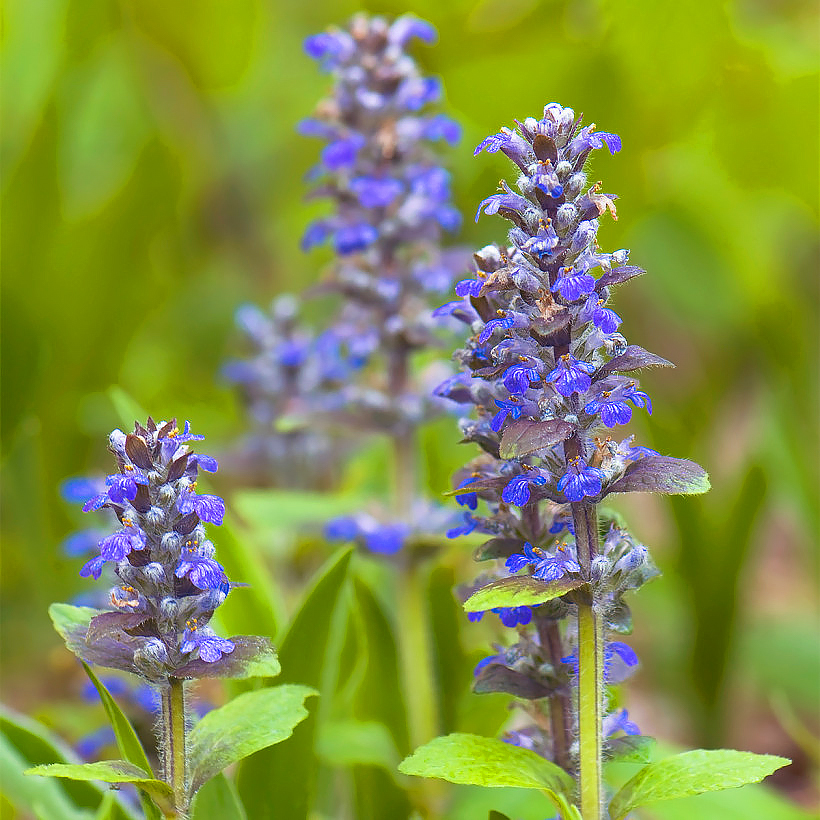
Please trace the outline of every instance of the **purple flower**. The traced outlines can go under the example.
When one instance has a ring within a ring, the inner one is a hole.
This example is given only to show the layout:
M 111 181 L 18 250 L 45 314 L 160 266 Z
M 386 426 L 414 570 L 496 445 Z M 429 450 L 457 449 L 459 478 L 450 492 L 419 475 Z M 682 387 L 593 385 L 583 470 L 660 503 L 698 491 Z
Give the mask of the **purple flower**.
M 579 360 L 569 354 L 562 354 L 555 368 L 545 377 L 545 381 L 554 383 L 558 392 L 565 397 L 571 396 L 574 392 L 585 393 L 591 386 L 590 375 L 595 372 L 595 366 L 589 362 Z
M 561 579 L 567 572 L 580 572 L 580 567 L 574 557 L 574 551 L 569 549 L 566 543 L 558 545 L 554 553 L 547 552 L 526 542 L 522 553 L 517 553 L 510 556 L 505 564 L 509 572 L 514 573 L 525 567 L 533 566 L 531 574 L 533 578 L 545 581 L 551 581 Z
M 365 545 L 368 550 L 376 554 L 389 555 L 395 554 L 401 550 L 409 533 L 407 525 L 399 523 L 383 524 L 375 529 L 365 534 Z
M 108 495 L 111 501 L 120 504 L 125 500 L 134 500 L 137 493 L 137 485 L 148 485 L 148 479 L 143 471 L 131 465 L 126 464 L 124 467 L 125 472 L 111 475 L 106 478 L 106 483 L 108 487 Z
M 473 532 L 478 527 L 480 522 L 476 519 L 468 512 L 464 510 L 463 517 L 463 523 L 459 526 L 449 529 L 446 533 L 447 538 L 452 539 L 463 535 L 467 535 Z
M 459 296 L 463 297 L 470 296 L 476 297 L 480 296 L 481 291 L 486 281 L 485 279 L 479 278 L 474 279 L 463 279 L 456 283 L 455 288 L 455 293 Z
M 619 731 L 623 731 L 626 735 L 637 736 L 641 734 L 640 729 L 635 723 L 629 720 L 627 709 L 621 709 L 613 712 L 603 718 L 602 726 L 604 737 L 610 737 Z
M 603 474 L 598 468 L 590 467 L 578 457 L 570 459 L 568 469 L 557 483 L 557 489 L 563 492 L 566 498 L 571 502 L 580 502 L 586 497 L 595 497 L 601 493 Z
M 456 502 L 461 506 L 465 506 L 474 511 L 477 509 L 478 498 L 476 492 L 466 492 L 455 495 Z M 460 489 L 468 486 L 476 481 L 476 476 L 469 476 L 460 483 L 456 489 Z
M 442 114 L 439 114 L 429 119 L 424 127 L 424 135 L 427 139 L 434 140 L 444 139 L 450 145 L 458 144 L 461 134 L 461 128 L 459 124 L 450 118 Z
M 188 549 L 182 556 L 174 574 L 178 578 L 188 577 L 195 587 L 203 590 L 210 589 L 218 589 L 225 580 L 226 576 L 223 567 L 213 559 L 200 555 L 194 550 Z
M 548 218 L 539 220 L 539 228 L 536 234 L 525 241 L 521 247 L 522 251 L 529 253 L 535 256 L 541 257 L 551 255 L 553 250 L 558 243 L 558 237 L 552 225 L 552 221 Z
M 583 128 L 578 136 L 570 142 L 569 149 L 570 153 L 576 156 L 586 150 L 593 149 L 598 149 L 606 145 L 612 155 L 622 149 L 621 140 L 617 135 L 605 132 L 594 132 L 594 124 Z
M 197 651 L 200 659 L 207 663 L 217 662 L 223 654 L 231 654 L 235 648 L 235 644 L 230 640 L 218 637 L 206 626 L 201 628 L 195 618 L 187 621 L 180 649 L 181 653 L 189 653 Z
M 535 470 L 528 470 L 521 474 L 516 476 L 509 481 L 502 491 L 502 500 L 506 503 L 521 507 L 528 503 L 531 494 L 530 485 L 542 486 L 547 483 L 547 479 Z
M 370 208 L 386 207 L 402 194 L 404 187 L 401 181 L 388 177 L 361 176 L 350 181 L 350 188 L 362 206 Z
M 556 280 L 551 289 L 554 292 L 558 292 L 565 301 L 570 302 L 576 301 L 582 297 L 593 292 L 595 288 L 595 280 L 593 276 L 583 271 L 577 271 L 571 268 L 562 268 L 562 273 Z
M 415 37 L 428 44 L 434 43 L 437 38 L 436 29 L 430 23 L 411 14 L 404 14 L 395 20 L 390 27 L 388 34 L 388 38 L 391 43 L 403 47 L 411 39 Z
M 508 416 L 512 416 L 514 420 L 520 418 L 523 408 L 520 403 L 520 400 L 515 396 L 511 396 L 509 400 L 495 399 L 495 403 L 500 409 L 493 418 L 490 424 L 491 429 L 495 432 L 499 432 Z
M 328 521 L 324 528 L 325 535 L 328 539 L 338 541 L 351 541 L 358 537 L 360 533 L 360 528 L 356 519 L 354 516 L 343 516 Z
M 488 215 L 493 215 L 497 213 L 500 208 L 521 213 L 533 208 L 532 203 L 523 196 L 508 191 L 507 193 L 501 194 L 495 194 L 483 200 L 480 204 L 476 213 L 475 220 L 477 223 L 482 211 Z
M 123 559 L 134 550 L 143 550 L 146 546 L 146 537 L 144 532 L 132 523 L 128 523 L 124 528 L 106 537 L 99 542 L 100 554 L 104 561 L 119 561 Z M 123 522 L 130 521 L 127 517 Z
M 512 628 L 518 626 L 524 626 L 530 623 L 532 616 L 533 607 L 529 606 L 521 606 L 517 607 L 505 607 L 495 608 L 491 611 L 497 614 L 502 623 L 505 627 Z
M 525 363 L 521 363 L 510 366 L 505 372 L 503 378 L 503 383 L 506 389 L 512 394 L 524 394 L 530 387 L 532 383 L 536 383 L 540 381 L 540 376 L 537 369 Z
M 353 224 L 348 224 L 338 228 L 334 235 L 334 248 L 341 255 L 347 255 L 361 251 L 374 243 L 378 238 L 378 232 L 374 226 L 365 222 L 361 222 Z
M 651 416 L 652 409 L 650 398 L 646 393 L 637 389 L 635 382 L 630 382 L 613 390 L 604 390 L 592 401 L 586 404 L 584 411 L 590 415 L 600 414 L 601 420 L 609 428 L 630 422 L 632 410 L 625 402 L 630 401 L 636 406 L 642 408 L 646 406 Z
M 324 147 L 320 153 L 320 160 L 328 171 L 336 171 L 354 166 L 359 152 L 367 142 L 361 134 L 354 132 L 345 137 L 334 140 Z
M 490 320 L 486 323 L 479 336 L 479 342 L 483 344 L 485 342 L 490 338 L 497 329 L 509 329 L 513 327 L 515 323 L 513 318 L 508 316 L 505 316 Z
M 622 321 L 621 317 L 614 311 L 604 306 L 604 300 L 599 298 L 597 294 L 593 293 L 589 297 L 581 313 L 581 317 L 589 320 L 604 333 L 609 334 L 616 332 Z
M 203 521 L 218 525 L 222 524 L 225 512 L 225 505 L 223 500 L 216 495 L 204 494 L 196 494 L 195 489 L 195 484 L 182 490 L 177 503 L 177 508 L 183 515 L 193 512 Z

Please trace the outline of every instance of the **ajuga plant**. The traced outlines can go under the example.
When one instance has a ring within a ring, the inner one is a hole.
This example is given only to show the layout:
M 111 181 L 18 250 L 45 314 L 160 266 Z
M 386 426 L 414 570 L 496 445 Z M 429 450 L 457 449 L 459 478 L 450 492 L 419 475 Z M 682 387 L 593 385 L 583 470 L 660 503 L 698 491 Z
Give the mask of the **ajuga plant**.
M 198 491 L 198 473 L 218 470 L 214 458 L 194 451 L 192 444 L 205 438 L 192 433 L 188 421 L 180 431 L 175 420 L 157 423 L 149 417 L 145 426 L 137 422 L 132 433 L 115 430 L 108 441 L 117 468 L 83 507 L 88 512 L 106 508 L 117 518 L 117 529 L 99 540 L 97 552 L 79 571 L 82 577 L 99 579 L 105 566 L 112 566 L 118 582 L 110 590 L 105 610 L 54 603 L 49 614 L 68 648 L 80 659 L 103 700 L 124 759 L 82 765 L 58 764 L 36 767 L 29 773 L 137 785 L 147 817 L 187 817 L 193 796 L 203 784 L 233 762 L 289 736 L 294 726 L 308 715 L 302 703 L 314 691 L 298 684 L 261 689 L 241 695 L 193 724 L 188 699 L 191 682 L 201 678 L 242 678 L 277 675 L 280 667 L 268 638 L 257 636 L 220 637 L 211 625 L 212 617 L 234 587 L 218 560 L 205 525 L 220 525 L 226 510 L 220 497 Z M 161 706 L 157 720 L 159 770 L 155 775 L 132 727 L 88 665 L 124 670 L 134 674 L 154 689 Z
M 479 445 L 483 453 L 456 475 L 454 496 L 465 509 L 463 523 L 450 536 L 476 532 L 489 536 L 475 555 L 496 565 L 463 604 L 474 620 L 490 610 L 517 633 L 513 645 L 500 647 L 476 668 L 475 692 L 505 692 L 516 697 L 521 713 L 506 742 L 469 735 L 447 735 L 420 748 L 399 767 L 406 773 L 490 786 L 519 786 L 544 790 L 564 819 L 619 820 L 644 803 L 755 782 L 788 762 L 780 758 L 723 750 L 690 752 L 648 764 L 649 741 L 616 703 L 611 687 L 625 679 L 638 662 L 634 651 L 619 638 L 631 630 L 630 610 L 623 596 L 657 575 L 646 548 L 632 537 L 618 515 L 600 506 L 611 494 L 628 492 L 701 493 L 709 488 L 706 472 L 694 462 L 662 455 L 613 432 L 631 419 L 634 408 L 653 410 L 633 372 L 670 363 L 623 338 L 621 317 L 608 305 L 615 288 L 645 272 L 627 263 L 628 251 L 602 252 L 596 240 L 600 216 L 615 215 L 615 196 L 590 183 L 585 169 L 590 153 L 605 146 L 614 154 L 622 147 L 618 136 L 583 125 L 572 109 L 551 103 L 540 119 L 528 118 L 485 139 L 475 151 L 502 152 L 516 165 L 516 191 L 505 182 L 479 205 L 478 214 L 498 214 L 512 223 L 507 242 L 477 251 L 475 274 L 455 285 L 458 297 L 437 311 L 459 317 L 470 330 L 465 345 L 454 354 L 463 371 L 436 389 L 439 394 L 476 409 L 461 425 L 464 438 Z M 602 763 L 619 757 L 647 764 L 616 795 L 608 795 L 602 781 Z

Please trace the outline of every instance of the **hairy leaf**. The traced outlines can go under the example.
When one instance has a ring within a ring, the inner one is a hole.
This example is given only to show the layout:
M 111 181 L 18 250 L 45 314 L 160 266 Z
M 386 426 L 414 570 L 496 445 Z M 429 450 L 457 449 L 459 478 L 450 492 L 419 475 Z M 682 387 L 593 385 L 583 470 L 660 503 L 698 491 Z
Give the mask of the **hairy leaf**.
M 112 783 L 132 783 L 148 794 L 160 805 L 169 810 L 173 805 L 173 791 L 167 783 L 156 779 L 148 772 L 124 760 L 115 760 L 80 764 L 45 764 L 28 769 L 24 774 L 51 777 L 58 777 L 84 781 L 95 780 Z
M 705 792 L 725 790 L 760 781 L 773 772 L 790 763 L 789 759 L 770 755 L 761 755 L 733 750 L 695 750 L 682 753 L 647 766 L 624 785 L 611 801 L 609 809 L 613 820 L 620 820 L 635 808 L 659 801 L 680 798 Z
M 594 378 L 598 379 L 615 372 L 627 372 L 650 367 L 674 367 L 673 363 L 636 345 L 629 345 L 623 353 L 614 357 L 597 370 Z
M 476 561 L 501 558 L 507 558 L 513 554 L 522 551 L 525 542 L 521 539 L 514 538 L 496 537 L 486 541 L 476 549 L 473 556 Z
M 505 578 L 493 582 L 474 593 L 463 605 L 466 612 L 477 612 L 489 610 L 498 607 L 514 607 L 539 604 L 561 596 L 584 585 L 585 581 L 575 578 L 562 578 L 555 581 L 546 582 L 525 575 Z
M 468 734 L 456 733 L 436 738 L 418 749 L 400 764 L 399 769 L 403 774 L 442 779 L 453 783 L 477 785 L 489 787 L 515 787 L 547 790 L 560 794 L 571 794 L 575 783 L 563 769 L 539 756 L 535 752 L 509 744 L 497 739 Z
M 664 456 L 648 455 L 628 465 L 623 476 L 606 490 L 605 494 L 623 492 L 648 492 L 668 494 L 700 494 L 709 490 L 710 484 L 706 471 L 693 461 Z
M 595 289 L 600 292 L 601 288 L 622 283 L 630 279 L 645 273 L 645 270 L 636 266 L 624 266 L 612 269 L 604 273 L 596 282 Z
M 646 764 L 650 762 L 652 752 L 656 744 L 655 738 L 639 735 L 634 736 L 629 735 L 607 741 L 605 755 L 610 760 L 620 762 L 636 762 Z
M 501 458 L 506 459 L 520 458 L 547 447 L 551 447 L 569 438 L 574 433 L 574 427 L 567 422 L 557 419 L 542 421 L 536 421 L 520 418 L 507 425 L 503 431 L 499 450 Z
M 207 713 L 191 731 L 189 738 L 192 790 L 196 790 L 209 779 L 230 765 L 261 749 L 266 748 L 290 737 L 295 726 L 309 715 L 304 703 L 305 698 L 319 694 L 313 688 L 292 684 L 285 684 L 242 694 L 219 708 Z

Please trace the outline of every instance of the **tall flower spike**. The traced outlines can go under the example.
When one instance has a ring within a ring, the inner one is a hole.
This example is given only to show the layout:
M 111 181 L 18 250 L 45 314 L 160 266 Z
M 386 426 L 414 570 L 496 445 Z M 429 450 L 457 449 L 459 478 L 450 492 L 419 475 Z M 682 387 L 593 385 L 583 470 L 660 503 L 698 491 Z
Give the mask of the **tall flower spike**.
M 650 398 L 626 372 L 670 363 L 626 341 L 618 331 L 622 320 L 607 304 L 612 287 L 644 271 L 627 265 L 628 251 L 602 252 L 597 243 L 599 217 L 614 212 L 614 196 L 589 185 L 584 168 L 591 152 L 606 146 L 612 153 L 621 149 L 619 137 L 584 127 L 572 110 L 550 103 L 540 119 L 530 118 L 485 139 L 475 151 L 504 152 L 518 167 L 517 193 L 502 181 L 499 193 L 482 200 L 478 214 L 498 214 L 513 224 L 505 245 L 484 247 L 475 254 L 476 272 L 456 285 L 457 298 L 441 310 L 467 324 L 470 336 L 455 356 L 463 372 L 437 388 L 438 394 L 475 407 L 476 416 L 460 421 L 463 434 L 486 452 L 453 477 L 457 501 L 470 504 L 469 521 L 448 533 L 455 537 L 478 529 L 492 536 L 477 555 L 504 561 L 511 589 L 519 576 L 529 595 L 536 583 L 589 588 L 595 611 L 570 592 L 535 608 L 523 619 L 507 615 L 501 622 L 518 628 L 518 642 L 478 665 L 475 691 L 503 691 L 526 700 L 538 713 L 534 725 L 507 737 L 549 758 L 574 774 L 580 766 L 586 803 L 584 817 L 598 817 L 586 748 L 614 753 L 616 732 L 638 732 L 623 712 L 611 712 L 601 687 L 622 681 L 638 662 L 629 646 L 613 639 L 600 646 L 605 660 L 591 725 L 579 709 L 579 687 L 589 687 L 588 645 L 607 630 L 628 631 L 628 611 L 621 597 L 656 574 L 646 549 L 613 524 L 601 549 L 594 504 L 611 491 L 647 490 L 691 493 L 705 490 L 705 473 L 693 463 L 663 457 L 648 449 L 634 446 L 630 436 L 618 445 L 607 436 L 610 428 L 631 420 L 632 406 L 651 410 Z M 573 740 L 590 728 L 599 736 L 582 748 Z M 562 623 L 571 615 L 578 624 L 570 629 Z M 482 517 L 480 501 L 488 508 Z
M 462 250 L 442 250 L 443 235 L 459 228 L 460 217 L 450 201 L 450 176 L 439 162 L 436 145 L 458 141 L 460 128 L 452 119 L 431 110 L 441 97 L 440 81 L 423 75 L 409 51 L 416 41 L 432 43 L 436 35 L 432 25 L 407 14 L 390 23 L 384 17 L 358 14 L 345 26 L 308 38 L 304 48 L 333 78 L 331 95 L 319 103 L 313 116 L 300 124 L 301 134 L 323 140 L 319 163 L 308 175 L 314 186 L 312 196 L 330 200 L 331 210 L 307 228 L 302 248 L 329 245 L 336 255 L 319 290 L 336 294 L 341 298 L 331 331 L 349 354 L 354 350 L 360 367 L 340 388 L 334 409 L 321 412 L 335 424 L 389 436 L 403 452 L 397 459 L 396 483 L 401 499 L 393 512 L 359 517 L 354 525 L 342 527 L 331 521 L 329 534 L 355 533 L 355 540 L 372 552 L 391 555 L 418 534 L 431 532 L 430 511 L 419 513 L 411 443 L 418 425 L 440 409 L 441 402 L 431 397 L 429 380 L 413 374 L 413 355 L 434 343 L 438 324 L 430 315 L 432 294 L 445 292 L 470 257 Z
M 136 424 L 133 434 L 115 430 L 110 437 L 110 447 L 116 458 L 117 470 L 85 505 L 89 511 L 104 508 L 111 510 L 121 526 L 98 542 L 98 553 L 80 569 L 81 576 L 99 578 L 106 563 L 112 566 L 119 582 L 109 593 L 109 610 L 96 615 L 86 628 L 79 628 L 65 637 L 70 648 L 87 662 L 133 672 L 157 684 L 172 677 L 233 676 L 244 663 L 271 650 L 266 639 L 250 637 L 218 638 L 207 625 L 216 609 L 225 599 L 231 587 L 221 564 L 214 558 L 214 546 L 205 530 L 205 523 L 221 524 L 225 510 L 221 497 L 201 492 L 196 484 L 200 468 L 213 472 L 218 468 L 214 458 L 193 452 L 190 444 L 204 437 L 191 433 L 188 422 L 180 432 L 175 420 L 157 423 L 149 418 L 146 425 Z

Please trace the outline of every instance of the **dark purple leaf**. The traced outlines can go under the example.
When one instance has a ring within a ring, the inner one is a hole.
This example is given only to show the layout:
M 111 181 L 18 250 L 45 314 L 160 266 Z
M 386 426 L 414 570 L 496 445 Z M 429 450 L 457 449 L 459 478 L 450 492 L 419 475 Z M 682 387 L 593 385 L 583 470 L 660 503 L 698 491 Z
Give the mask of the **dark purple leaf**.
M 173 481 L 178 479 L 184 475 L 187 465 L 189 453 L 185 453 L 172 462 L 169 467 L 167 481 Z
M 674 367 L 674 364 L 636 345 L 629 345 L 623 353 L 613 358 L 608 362 L 600 367 L 596 373 L 594 378 L 599 379 L 614 372 L 627 372 L 649 367 Z
M 182 535 L 186 535 L 190 534 L 199 522 L 199 518 L 196 513 L 192 512 L 183 516 L 174 526 L 175 531 Z
M 604 287 L 610 286 L 622 283 L 634 277 L 644 274 L 645 270 L 636 266 L 622 266 L 624 267 L 614 268 L 606 272 L 597 280 L 595 288 L 598 292 Z
M 153 463 L 146 444 L 142 438 L 133 434 L 128 434 L 126 437 L 125 450 L 132 462 L 143 470 L 149 470 L 153 469 Z
M 629 464 L 623 476 L 605 490 L 604 495 L 621 492 L 647 492 L 669 494 L 698 494 L 706 492 L 710 487 L 708 476 L 705 470 L 693 461 L 663 456 L 655 456 L 649 455 Z
M 558 160 L 558 154 L 556 144 L 552 138 L 543 134 L 539 134 L 535 136 L 532 144 L 534 153 L 538 159 L 543 161 L 550 160 L 554 165 Z
M 89 625 L 86 637 L 87 643 L 94 643 L 106 637 L 121 638 L 126 638 L 125 632 L 139 626 L 147 620 L 148 616 L 142 613 L 128 613 L 111 611 L 102 613 L 93 617 Z
M 137 487 L 136 497 L 131 501 L 132 506 L 140 513 L 145 513 L 150 509 L 151 505 L 149 491 L 147 485 L 139 484 Z
M 545 448 L 551 447 L 569 438 L 573 433 L 575 428 L 567 422 L 557 419 L 553 419 L 545 421 L 534 421 L 522 418 L 518 419 L 507 425 L 503 431 L 499 451 L 501 458 L 508 459 L 520 458 Z

